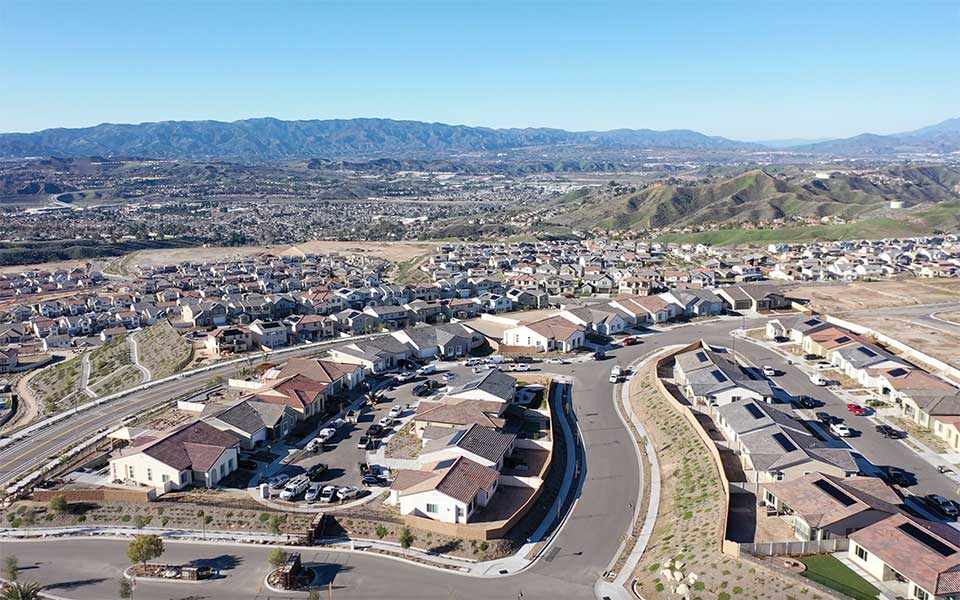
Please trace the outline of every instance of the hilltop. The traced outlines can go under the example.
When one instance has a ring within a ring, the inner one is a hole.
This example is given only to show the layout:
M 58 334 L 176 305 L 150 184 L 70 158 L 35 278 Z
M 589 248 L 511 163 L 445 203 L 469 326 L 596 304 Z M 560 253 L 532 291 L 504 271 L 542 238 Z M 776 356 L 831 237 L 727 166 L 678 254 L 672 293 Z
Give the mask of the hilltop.
M 671 180 L 641 189 L 610 185 L 562 197 L 557 203 L 563 211 L 552 220 L 558 224 L 581 228 L 637 229 L 694 226 L 710 223 L 754 223 L 792 218 L 838 216 L 848 220 L 883 214 L 893 199 L 909 204 L 933 207 L 938 202 L 960 199 L 960 169 L 938 165 L 922 167 L 895 167 L 867 175 L 832 173 L 827 177 L 810 174 L 791 177 L 777 176 L 760 169 L 717 181 L 691 183 Z

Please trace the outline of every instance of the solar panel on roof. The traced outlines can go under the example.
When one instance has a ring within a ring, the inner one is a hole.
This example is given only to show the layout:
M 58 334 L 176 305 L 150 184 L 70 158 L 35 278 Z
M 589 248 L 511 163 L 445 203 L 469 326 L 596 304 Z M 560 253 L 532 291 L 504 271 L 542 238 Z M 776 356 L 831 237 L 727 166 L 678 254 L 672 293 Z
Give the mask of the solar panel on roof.
M 872 357 L 876 356 L 876 353 L 871 350 L 872 349 L 866 348 L 861 348 L 860 351 L 870 357 Z
M 843 336 L 835 340 L 839 343 L 843 343 L 849 341 L 851 339 L 845 336 Z
M 945 558 L 957 553 L 955 549 L 930 534 L 922 529 L 911 523 L 903 523 L 897 527 L 901 531 Z
M 822 479 L 813 482 L 813 485 L 829 495 L 833 498 L 845 506 L 850 506 L 856 503 L 856 500 L 835 486 L 832 482 Z
M 720 371 L 718 370 L 714 370 L 710 372 L 716 380 L 721 383 L 726 382 L 727 380 L 726 376 Z
M 789 452 L 797 451 L 797 447 L 787 438 L 785 434 L 781 433 L 777 433 L 772 436 L 775 441 L 782 447 L 784 451 Z
M 762 419 L 765 415 L 754 403 L 750 403 L 745 405 L 745 409 L 756 419 Z
M 890 371 L 890 374 L 897 377 L 905 375 L 908 371 L 904 369 L 900 368 L 897 368 Z

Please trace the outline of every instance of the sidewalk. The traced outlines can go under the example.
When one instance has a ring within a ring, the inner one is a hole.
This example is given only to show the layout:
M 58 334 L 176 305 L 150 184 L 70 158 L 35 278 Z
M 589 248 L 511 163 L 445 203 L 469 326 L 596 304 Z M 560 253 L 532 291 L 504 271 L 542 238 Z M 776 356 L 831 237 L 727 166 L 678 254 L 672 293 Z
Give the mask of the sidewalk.
M 848 558 L 846 552 L 838 552 L 831 555 L 873 586 L 880 590 L 878 600 L 894 600 L 905 595 L 906 589 L 899 592 L 888 585 L 888 582 L 879 581 Z

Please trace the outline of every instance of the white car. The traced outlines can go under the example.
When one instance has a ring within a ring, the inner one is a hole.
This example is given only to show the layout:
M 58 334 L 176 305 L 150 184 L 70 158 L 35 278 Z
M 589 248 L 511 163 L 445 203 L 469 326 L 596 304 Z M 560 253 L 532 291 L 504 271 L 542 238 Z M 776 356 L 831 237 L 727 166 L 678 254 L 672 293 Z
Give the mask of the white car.
M 810 381 L 814 384 L 820 386 L 826 386 L 828 382 L 825 378 L 818 373 L 815 373 L 810 376 Z
M 406 371 L 405 372 L 399 373 L 396 377 L 397 381 L 403 383 L 412 380 L 416 376 L 414 372 Z
M 614 384 L 620 383 L 619 382 L 619 376 L 612 373 L 611 373 L 608 379 L 609 383 Z
M 452 372 L 447 372 L 443 374 L 443 379 L 448 382 L 452 381 L 457 378 L 457 374 Z
M 482 364 L 484 361 L 478 358 L 471 358 L 461 362 L 462 367 L 463 366 L 471 367 Z
M 305 501 L 310 502 L 316 501 L 320 493 L 324 486 L 322 483 L 311 483 L 306 492 L 304 497 Z
M 765 377 L 772 377 L 776 375 L 776 370 L 772 367 L 768 365 L 764 365 L 762 368 L 762 372 Z
M 280 499 L 288 501 L 292 500 L 305 491 L 310 484 L 309 479 L 304 476 L 298 476 L 287 483 L 280 495 Z
M 315 452 L 320 448 L 324 441 L 319 438 L 313 438 L 305 447 L 306 451 Z
M 843 438 L 851 436 L 851 432 L 849 428 L 844 424 L 835 422 L 830 424 L 830 430 L 835 436 Z
M 389 410 L 388 416 L 392 418 L 398 418 L 402 415 L 404 408 L 400 405 L 395 405 Z
M 416 370 L 417 375 L 423 376 L 425 375 L 432 374 L 436 372 L 436 366 L 431 364 L 430 365 L 426 365 Z
M 392 426 L 394 421 L 394 417 L 386 417 L 382 418 L 378 421 L 378 425 L 383 428 L 387 428 Z
M 513 364 L 510 370 L 516 372 L 526 372 L 530 370 L 529 364 L 524 363 Z
M 498 364 L 510 361 L 507 358 L 501 355 L 492 355 L 486 358 L 486 362 L 494 364 Z
M 546 364 L 557 365 L 561 365 L 568 364 L 566 363 L 568 362 L 563 359 L 559 358 L 549 358 L 544 360 L 545 365 Z
M 326 442 L 336 434 L 336 429 L 330 427 L 326 427 L 328 428 L 321 429 L 317 436 L 316 440 L 320 440 L 321 443 Z
M 339 500 L 343 501 L 355 498 L 358 496 L 360 490 L 356 487 L 352 486 L 348 486 L 338 489 L 336 495 Z
M 336 498 L 337 491 L 337 487 L 332 485 L 328 485 L 322 489 L 320 493 L 318 498 L 321 503 L 332 503 Z

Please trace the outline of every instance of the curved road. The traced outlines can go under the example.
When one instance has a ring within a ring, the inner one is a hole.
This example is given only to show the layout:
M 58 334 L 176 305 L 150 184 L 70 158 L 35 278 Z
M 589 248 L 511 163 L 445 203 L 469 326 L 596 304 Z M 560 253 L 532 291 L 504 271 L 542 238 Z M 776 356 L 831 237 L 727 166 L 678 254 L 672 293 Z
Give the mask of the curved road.
M 630 437 L 611 403 L 612 387 L 607 381 L 609 367 L 616 362 L 625 365 L 664 346 L 689 343 L 704 337 L 710 343 L 732 346 L 730 331 L 741 326 L 741 319 L 729 319 L 681 327 L 643 337 L 644 343 L 614 350 L 612 359 L 602 363 L 588 362 L 558 369 L 574 378 L 574 407 L 586 452 L 585 478 L 572 513 L 546 553 L 537 563 L 516 575 L 487 579 L 431 570 L 380 557 L 319 549 L 303 549 L 304 562 L 322 564 L 325 577 L 333 579 L 333 598 L 391 598 L 406 599 L 495 598 L 514 599 L 522 590 L 524 599 L 594 598 L 594 585 L 611 562 L 631 521 L 639 484 L 639 468 Z M 126 541 L 62 539 L 58 540 L 2 544 L 2 554 L 15 553 L 25 569 L 20 578 L 46 583 L 50 592 L 66 598 L 91 600 L 115 596 L 121 571 L 129 564 L 125 555 Z M 136 596 L 140 600 L 198 597 L 217 599 L 283 598 L 288 596 L 265 593 L 259 586 L 266 569 L 267 548 L 192 544 L 169 542 L 164 558 L 176 562 L 198 559 L 220 560 L 227 578 L 204 584 L 139 583 Z M 921 486 L 938 489 L 950 482 L 900 444 L 879 438 L 871 428 L 863 427 L 864 435 L 849 442 L 867 458 L 880 464 L 898 464 L 917 473 Z M 736 350 L 755 364 L 774 364 L 786 372 L 777 383 L 792 393 L 810 393 L 826 402 L 831 412 L 844 413 L 842 402 L 823 388 L 808 390 L 809 380 L 768 349 L 738 340 Z M 746 320 L 746 327 L 760 326 L 760 320 Z M 852 416 L 843 415 L 855 426 Z M 191 385 L 181 380 L 177 386 Z

